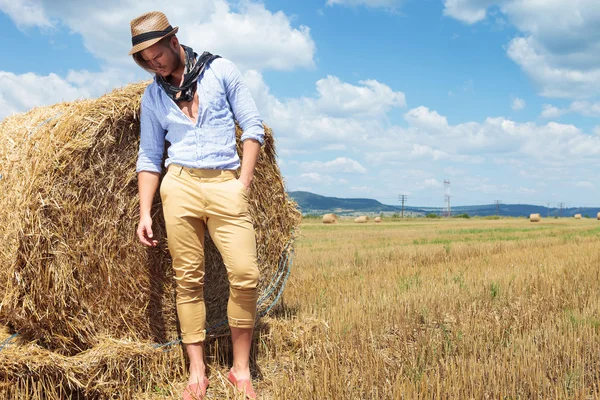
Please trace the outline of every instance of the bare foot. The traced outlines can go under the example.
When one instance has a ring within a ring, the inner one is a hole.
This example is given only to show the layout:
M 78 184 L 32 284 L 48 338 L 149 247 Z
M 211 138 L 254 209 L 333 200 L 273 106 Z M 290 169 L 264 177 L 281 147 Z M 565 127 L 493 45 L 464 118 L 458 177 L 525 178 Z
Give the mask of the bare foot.
M 201 368 L 195 369 L 190 370 L 190 375 L 188 383 L 188 385 L 195 384 L 200 383 L 198 384 L 203 385 L 205 379 L 206 379 L 205 369 L 206 368 L 202 367 Z
M 244 367 L 246 368 L 240 367 L 236 368 L 235 364 L 231 369 L 231 371 L 237 380 L 251 380 L 251 376 L 249 367 Z

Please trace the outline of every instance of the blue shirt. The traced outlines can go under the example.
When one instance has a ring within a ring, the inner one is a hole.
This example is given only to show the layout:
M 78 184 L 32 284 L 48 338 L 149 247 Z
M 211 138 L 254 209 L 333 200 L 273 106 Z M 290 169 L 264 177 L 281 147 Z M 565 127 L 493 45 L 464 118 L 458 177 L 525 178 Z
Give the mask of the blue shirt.
M 170 142 L 165 163 L 165 168 L 172 162 L 188 167 L 210 169 L 237 169 L 241 164 L 236 148 L 235 119 L 243 131 L 242 140 L 255 139 L 262 145 L 264 141 L 264 128 L 255 103 L 236 66 L 227 59 L 219 58 L 212 61 L 199 77 L 197 90 L 199 105 L 197 123 L 192 122 L 166 93 L 155 79 L 146 89 L 141 100 L 141 133 L 136 172 L 144 171 L 161 172 L 165 141 Z

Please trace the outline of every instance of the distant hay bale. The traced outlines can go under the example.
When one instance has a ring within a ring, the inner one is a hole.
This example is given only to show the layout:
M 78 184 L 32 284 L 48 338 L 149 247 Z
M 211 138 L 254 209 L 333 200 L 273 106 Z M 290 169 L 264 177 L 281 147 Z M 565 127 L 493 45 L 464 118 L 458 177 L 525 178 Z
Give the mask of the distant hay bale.
M 330 213 L 329 214 L 325 214 L 322 219 L 322 222 L 325 224 L 331 224 L 336 223 L 338 218 L 336 214 Z
M 360 216 L 356 218 L 355 218 L 354 222 L 357 223 L 367 223 L 368 221 L 368 217 L 366 216 Z
M 376 217 L 375 219 L 374 217 L 374 222 L 376 223 L 380 223 L 382 222 L 382 218 L 380 217 Z
M 600 212 L 598 212 L 597 215 L 597 219 L 600 220 Z
M 574 217 L 576 219 L 582 219 L 582 215 L 580 214 L 575 214 Z
M 530 222 L 540 222 L 541 220 L 541 215 L 539 213 L 535 213 L 530 215 Z
M 150 249 L 140 244 L 135 233 L 139 219 L 139 201 L 135 168 L 139 146 L 139 106 L 147 82 L 126 86 L 100 98 L 35 108 L 24 114 L 11 116 L 0 122 L 0 266 L 0 323 L 12 327 L 23 337 L 51 350 L 71 354 L 97 346 L 99 337 L 127 338 L 131 340 L 165 342 L 178 337 L 173 277 L 158 189 L 152 207 L 154 237 L 159 240 L 159 246 Z M 288 254 L 301 217 L 296 204 L 287 196 L 277 163 L 272 131 L 265 125 L 265 144 L 261 150 L 249 199 L 251 216 L 257 233 L 258 264 L 260 268 L 259 295 L 261 299 L 259 312 L 265 311 L 272 302 L 284 279 L 278 263 L 283 254 Z M 206 232 L 206 280 L 207 328 L 226 319 L 228 281 L 221 257 Z M 227 326 L 223 325 L 208 334 L 227 332 Z M 237 127 L 239 153 L 241 130 Z

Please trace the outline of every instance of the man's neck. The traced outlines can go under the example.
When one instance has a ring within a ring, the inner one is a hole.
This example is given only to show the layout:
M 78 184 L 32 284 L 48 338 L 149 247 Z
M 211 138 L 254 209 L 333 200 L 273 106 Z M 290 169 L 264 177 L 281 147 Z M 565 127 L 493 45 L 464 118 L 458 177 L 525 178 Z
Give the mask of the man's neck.
M 179 65 L 172 74 L 167 77 L 167 79 L 171 84 L 175 86 L 180 86 L 183 81 L 184 70 L 185 71 L 186 58 L 184 49 L 180 45 L 179 52 L 179 59 L 180 61 Z

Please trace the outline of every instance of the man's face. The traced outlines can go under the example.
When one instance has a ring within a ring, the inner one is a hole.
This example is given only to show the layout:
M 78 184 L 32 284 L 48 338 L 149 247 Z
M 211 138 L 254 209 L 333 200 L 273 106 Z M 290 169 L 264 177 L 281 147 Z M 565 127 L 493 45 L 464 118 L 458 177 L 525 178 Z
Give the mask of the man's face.
M 161 76 L 166 78 L 175 71 L 179 64 L 179 56 L 173 48 L 172 41 L 167 42 L 169 43 L 157 43 L 140 52 L 142 58 L 147 64 L 147 65 L 152 71 Z

